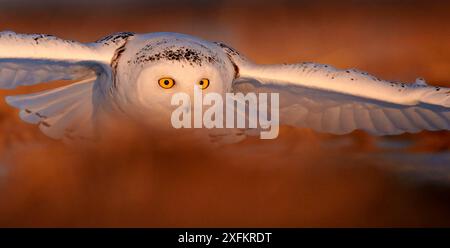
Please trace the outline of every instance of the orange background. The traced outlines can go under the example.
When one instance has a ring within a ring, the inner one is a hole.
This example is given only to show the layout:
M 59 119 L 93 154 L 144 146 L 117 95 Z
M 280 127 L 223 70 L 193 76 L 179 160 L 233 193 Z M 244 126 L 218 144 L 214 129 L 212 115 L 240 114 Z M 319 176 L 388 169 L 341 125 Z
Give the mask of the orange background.
M 345 136 L 319 134 L 307 129 L 282 128 L 279 139 L 266 141 L 250 138 L 241 143 L 219 149 L 170 134 L 155 134 L 139 128 L 121 128 L 95 147 L 70 147 L 49 139 L 40 133 L 37 127 L 19 121 L 16 111 L 0 101 L 0 226 L 387 226 L 448 226 L 450 222 L 449 180 L 450 176 L 449 160 L 450 132 L 423 132 L 419 134 L 382 138 L 375 138 L 359 131 Z M 62 38 L 90 42 L 117 31 L 148 32 L 166 31 L 186 33 L 229 44 L 258 63 L 289 63 L 308 61 L 330 64 L 340 68 L 354 67 L 391 80 L 413 81 L 417 77 L 423 77 L 432 84 L 450 87 L 450 5 L 435 1 L 353 1 L 336 3 L 324 1 L 263 1 L 185 1 L 178 5 L 174 1 L 145 3 L 138 1 L 92 1 L 70 2 L 48 1 L 44 4 L 31 1 L 2 1 L 0 9 L 0 30 L 12 30 L 19 33 L 50 33 Z M 379 140 L 411 142 L 402 149 L 379 148 Z M 410 161 L 421 155 L 435 158 L 433 164 L 418 167 Z M 34 86 L 10 91 L 0 91 L 0 95 L 30 92 L 44 86 Z M 400 154 L 401 160 L 389 160 L 385 154 Z M 333 146 L 337 142 L 345 145 Z

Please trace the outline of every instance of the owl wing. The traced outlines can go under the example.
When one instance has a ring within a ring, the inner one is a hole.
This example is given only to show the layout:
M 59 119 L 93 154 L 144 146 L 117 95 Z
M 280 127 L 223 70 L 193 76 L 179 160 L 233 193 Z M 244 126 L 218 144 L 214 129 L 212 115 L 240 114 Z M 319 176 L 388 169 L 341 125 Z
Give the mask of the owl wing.
M 9 32 L 0 32 L 0 89 L 12 89 L 18 87 L 59 80 L 72 80 L 73 84 L 33 94 L 10 96 L 5 99 L 7 103 L 20 109 L 19 117 L 26 122 L 39 125 L 40 129 L 47 135 L 53 138 L 66 140 L 83 139 L 91 137 L 93 128 L 93 114 L 94 110 L 93 97 L 97 84 L 108 84 L 112 79 L 112 64 L 117 55 L 117 51 L 124 47 L 128 38 L 133 35 L 129 33 L 116 33 L 96 42 L 87 44 L 65 40 L 49 35 L 36 34 L 28 35 Z
M 95 77 L 95 71 L 90 68 L 88 64 L 74 61 L 60 61 L 48 59 L 32 59 L 0 58 L 0 89 L 13 89 L 19 86 L 27 86 L 47 82 L 62 80 L 80 80 L 86 78 Z
M 339 134 L 345 134 L 357 129 L 364 130 L 375 135 L 387 135 L 408 132 L 414 133 L 423 130 L 450 130 L 450 88 L 429 86 L 420 78 L 414 83 L 389 82 L 354 69 L 340 70 L 327 65 L 308 63 L 280 65 L 257 65 L 248 61 L 230 48 L 226 47 L 225 51 L 236 66 L 238 73 L 238 77 L 234 84 L 234 90 L 242 92 L 280 92 L 280 124 L 311 128 L 318 131 Z

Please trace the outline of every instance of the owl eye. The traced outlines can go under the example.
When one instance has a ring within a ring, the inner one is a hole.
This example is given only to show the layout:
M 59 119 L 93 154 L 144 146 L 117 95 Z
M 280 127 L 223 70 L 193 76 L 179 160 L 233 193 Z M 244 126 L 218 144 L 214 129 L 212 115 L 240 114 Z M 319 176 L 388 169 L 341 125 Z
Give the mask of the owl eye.
M 175 83 L 174 79 L 170 78 L 160 78 L 158 82 L 161 87 L 165 89 L 169 89 L 173 87 L 175 84 Z
M 210 83 L 209 79 L 201 79 L 198 83 L 198 84 L 200 88 L 200 89 L 204 90 L 204 89 L 208 88 L 208 87 Z

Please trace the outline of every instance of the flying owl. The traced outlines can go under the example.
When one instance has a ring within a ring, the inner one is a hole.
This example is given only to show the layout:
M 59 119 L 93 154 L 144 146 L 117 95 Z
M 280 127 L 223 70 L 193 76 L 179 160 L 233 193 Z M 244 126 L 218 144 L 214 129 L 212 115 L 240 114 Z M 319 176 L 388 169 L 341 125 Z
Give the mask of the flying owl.
M 160 33 L 138 34 L 126 32 L 113 34 L 92 43 L 81 43 L 41 34 L 19 34 L 9 32 L 0 32 L 0 89 L 6 89 L 59 80 L 69 80 L 73 83 L 58 88 L 25 95 L 8 96 L 5 102 L 20 109 L 20 117 L 23 121 L 39 125 L 42 132 L 53 138 L 66 140 L 89 139 L 100 127 L 102 120 L 116 115 L 151 122 L 169 119 L 166 114 L 173 110 L 169 100 L 174 93 L 185 92 L 191 96 L 193 85 L 197 85 L 205 92 L 225 93 L 230 92 L 279 92 L 280 124 L 311 128 L 317 131 L 338 134 L 346 134 L 358 129 L 377 135 L 390 135 L 423 130 L 450 130 L 450 88 L 427 85 L 422 78 L 413 83 L 385 81 L 367 73 L 353 69 L 340 70 L 328 65 L 309 63 L 270 65 L 257 65 L 226 44 L 208 41 L 187 35 L 174 33 Z

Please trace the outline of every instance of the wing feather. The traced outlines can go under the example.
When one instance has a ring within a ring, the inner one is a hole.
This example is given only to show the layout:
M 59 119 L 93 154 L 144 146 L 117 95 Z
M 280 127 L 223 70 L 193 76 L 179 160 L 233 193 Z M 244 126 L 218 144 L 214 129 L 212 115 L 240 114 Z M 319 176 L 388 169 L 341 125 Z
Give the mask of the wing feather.
M 104 46 L 104 42 L 86 43 L 86 44 L 70 40 L 61 39 L 52 35 L 44 34 L 19 34 L 9 31 L 0 32 L 0 58 L 44 59 L 57 60 L 86 61 L 95 61 L 105 63 L 109 63 L 117 47 L 113 46 Z
M 428 85 L 420 78 L 414 83 L 405 83 L 382 80 L 365 72 L 354 69 L 340 70 L 328 65 L 309 63 L 282 65 L 259 65 L 252 63 L 235 51 L 224 49 L 238 69 L 240 77 L 235 80 L 233 90 L 240 92 L 275 92 L 280 93 L 280 124 L 285 124 L 311 128 L 317 131 L 344 134 L 360 129 L 376 135 L 382 135 L 399 134 L 405 132 L 415 133 L 421 130 L 450 130 L 450 88 Z
M 251 92 L 275 92 L 280 93 L 280 124 L 284 124 L 302 127 L 308 127 L 320 132 L 327 132 L 337 134 L 344 134 L 349 133 L 357 129 L 363 130 L 375 135 L 387 135 L 400 134 L 406 132 L 414 133 L 424 130 L 446 130 L 450 129 L 450 109 L 445 107 L 428 104 L 420 103 L 416 105 L 404 105 L 388 103 L 366 98 L 351 96 L 344 94 L 295 86 L 282 86 L 275 84 L 262 84 L 254 80 L 251 81 L 243 80 L 240 82 L 235 82 L 234 91 L 246 93 Z
M 94 119 L 93 114 L 101 99 L 93 99 L 93 93 L 100 94 L 99 91 L 112 82 L 111 64 L 117 50 L 124 47 L 128 39 L 135 35 L 131 33 L 117 33 L 106 37 L 94 43 L 80 43 L 75 41 L 65 40 L 50 35 L 34 34 L 17 34 L 13 32 L 0 32 L 0 89 L 10 89 L 20 86 L 24 86 L 59 80 L 73 80 L 72 84 L 54 89 L 26 95 L 12 96 L 6 98 L 7 103 L 20 109 L 19 116 L 26 122 L 39 125 L 42 132 L 53 138 L 68 140 L 90 138 L 93 134 Z
M 0 88 L 5 89 L 12 89 L 18 86 L 25 86 L 32 85 L 44 82 L 49 82 L 59 80 L 77 80 L 89 77 L 95 76 L 95 71 L 91 69 L 90 63 L 81 62 L 59 61 L 36 59 L 0 59 Z
M 419 103 L 426 103 L 446 107 L 450 107 L 450 88 L 429 86 L 422 84 L 413 84 L 381 80 L 364 72 L 353 69 L 345 70 L 339 70 L 327 65 L 308 63 L 289 65 L 257 65 L 249 63 L 244 63 L 239 69 L 241 78 L 255 79 L 259 81 L 263 84 L 275 84 L 288 86 L 293 85 L 319 90 L 337 93 L 396 104 L 413 106 Z
M 355 122 L 354 111 L 352 107 L 348 105 L 343 105 L 341 110 L 340 121 L 340 127 L 342 131 L 342 133 L 348 133 L 355 129 Z

